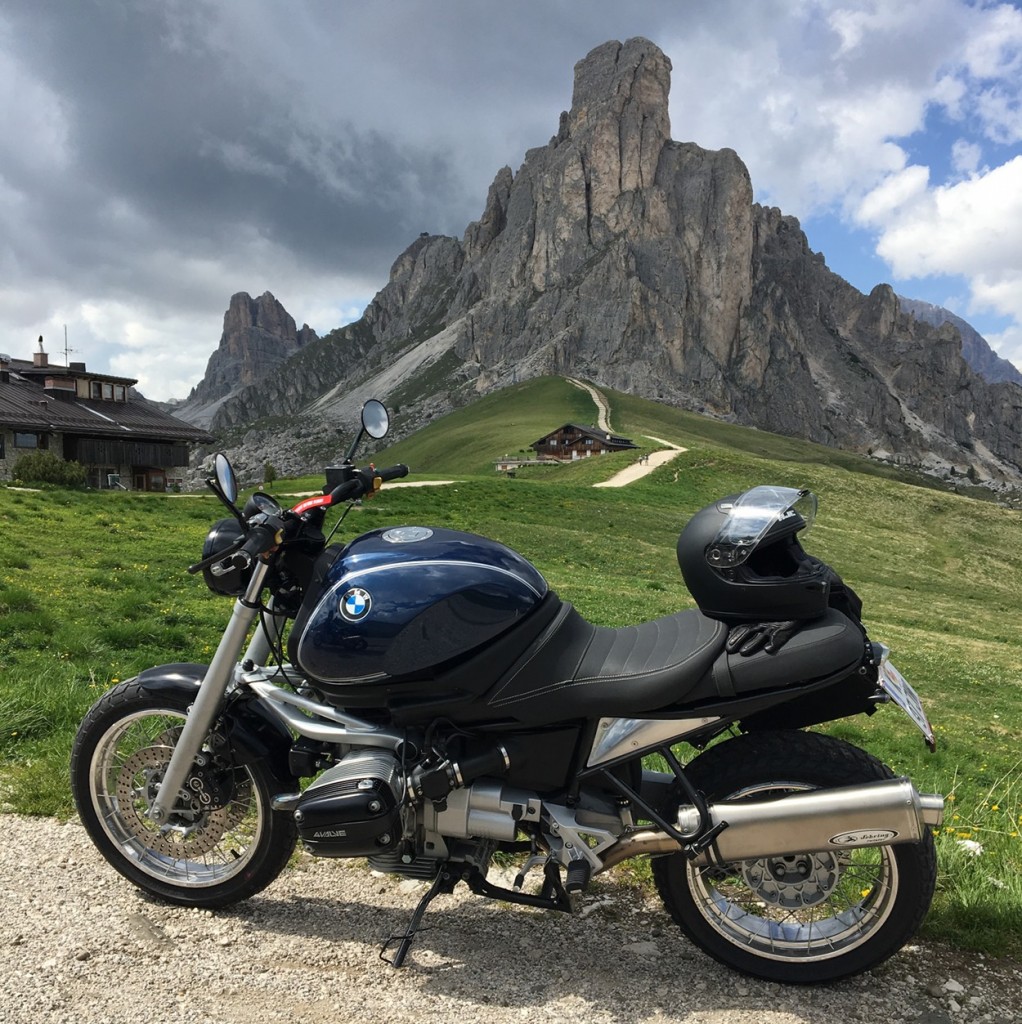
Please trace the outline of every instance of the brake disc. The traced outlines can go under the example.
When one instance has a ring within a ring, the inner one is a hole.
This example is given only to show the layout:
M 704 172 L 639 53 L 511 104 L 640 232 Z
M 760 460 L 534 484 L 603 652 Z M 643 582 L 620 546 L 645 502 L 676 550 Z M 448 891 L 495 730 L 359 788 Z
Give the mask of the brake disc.
M 160 855 L 191 858 L 211 851 L 218 845 L 224 834 L 245 816 L 245 804 L 238 805 L 224 798 L 223 787 L 215 782 L 218 773 L 194 769 L 186 780 L 175 801 L 168 824 L 158 827 L 145 815 L 156 796 L 173 752 L 173 747 L 160 745 L 138 749 L 121 764 L 115 784 L 115 791 L 124 826 L 141 843 Z

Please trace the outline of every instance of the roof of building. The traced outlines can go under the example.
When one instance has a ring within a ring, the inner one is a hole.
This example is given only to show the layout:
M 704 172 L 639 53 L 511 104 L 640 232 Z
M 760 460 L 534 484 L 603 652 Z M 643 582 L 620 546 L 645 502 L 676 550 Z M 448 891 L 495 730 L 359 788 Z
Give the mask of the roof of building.
M 164 412 L 144 399 L 134 398 L 123 402 L 83 399 L 58 389 L 47 389 L 13 369 L 13 359 L 10 368 L 0 379 L 0 426 L 15 430 L 56 432 L 95 436 L 114 436 L 122 438 L 177 440 L 193 442 L 209 442 L 214 439 L 209 433 Z M 114 380 L 128 384 L 134 381 L 97 374 L 103 380 Z M 56 370 L 68 370 L 61 367 L 46 367 L 52 376 Z
M 33 361 L 4 356 L 0 356 L 0 364 L 4 368 L 32 380 L 41 379 L 47 377 L 76 379 L 81 378 L 131 386 L 137 383 L 137 379 L 117 376 L 107 373 L 88 371 L 85 363 L 72 362 L 68 365 L 50 364 L 48 360 L 40 365 Z
M 566 430 L 574 430 L 584 437 L 591 437 L 604 443 L 623 448 L 638 448 L 630 439 L 606 432 L 594 426 L 586 426 L 568 423 L 551 431 L 533 443 L 530 448 L 542 443 L 554 434 Z

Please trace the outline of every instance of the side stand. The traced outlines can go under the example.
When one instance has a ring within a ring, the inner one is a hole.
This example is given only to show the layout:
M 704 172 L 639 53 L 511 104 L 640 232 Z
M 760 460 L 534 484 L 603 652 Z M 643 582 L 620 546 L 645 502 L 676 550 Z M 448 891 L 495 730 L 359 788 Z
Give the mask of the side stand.
M 419 930 L 422 919 L 429 905 L 437 895 L 451 893 L 460 879 L 445 865 L 440 870 L 429 889 L 420 900 L 410 920 L 406 931 L 400 935 L 393 935 L 387 938 L 382 945 L 379 954 L 380 958 L 396 969 L 402 966 L 416 934 Z M 400 943 L 393 958 L 388 958 L 386 954 L 388 950 L 396 941 Z
M 396 969 L 402 966 L 421 924 L 424 915 L 435 896 L 452 893 L 459 882 L 464 881 L 475 894 L 516 904 L 569 912 L 573 909 L 572 901 L 561 882 L 557 863 L 551 859 L 544 866 L 544 882 L 540 895 L 532 895 L 503 888 L 489 883 L 477 868 L 466 865 L 459 866 L 448 863 L 443 865 L 429 889 L 420 900 L 404 933 L 388 937 L 381 946 L 379 957 Z M 395 943 L 399 944 L 393 958 L 389 958 L 386 954 Z

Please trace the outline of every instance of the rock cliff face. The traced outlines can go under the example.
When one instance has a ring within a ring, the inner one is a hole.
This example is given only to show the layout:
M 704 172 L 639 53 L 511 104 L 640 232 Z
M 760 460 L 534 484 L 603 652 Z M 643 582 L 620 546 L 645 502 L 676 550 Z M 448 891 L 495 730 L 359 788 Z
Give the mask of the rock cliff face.
M 865 296 L 829 270 L 822 256 L 811 251 L 796 219 L 754 203 L 749 174 L 736 153 L 671 140 L 668 113 L 671 61 L 647 39 L 601 45 L 576 65 L 572 103 L 547 145 L 530 150 L 516 173 L 505 167 L 496 174 L 481 218 L 468 226 L 462 239 L 422 235 L 395 261 L 389 281 L 358 323 L 304 348 L 270 384 L 242 390 L 222 404 L 212 428 L 305 408 L 357 416 L 355 402 L 366 394 L 401 395 L 403 416 L 414 418 L 532 375 L 568 374 L 738 422 L 943 471 L 976 471 L 982 478 L 1018 480 L 1022 463 L 1022 390 L 1012 384 L 988 384 L 962 360 L 960 335 L 953 325 L 932 326 L 907 314 L 886 284 Z
M 234 294 L 224 318 L 223 332 L 218 347 L 211 356 L 203 379 L 175 414 L 193 423 L 208 425 L 225 400 L 247 386 L 262 380 L 309 342 L 317 339 L 317 334 L 305 325 L 298 331 L 295 321 L 271 293 L 266 292 L 255 300 L 245 293 Z
M 990 383 L 1009 382 L 1022 385 L 1022 374 L 1013 363 L 998 356 L 983 337 L 968 322 L 945 308 L 926 302 L 898 296 L 901 308 L 918 319 L 937 327 L 948 321 L 958 330 L 962 340 L 962 355 L 969 367 Z

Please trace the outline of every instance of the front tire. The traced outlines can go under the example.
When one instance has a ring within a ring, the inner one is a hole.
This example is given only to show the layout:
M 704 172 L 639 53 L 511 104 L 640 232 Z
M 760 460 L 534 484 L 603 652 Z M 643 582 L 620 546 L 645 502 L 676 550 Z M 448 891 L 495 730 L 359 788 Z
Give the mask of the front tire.
M 184 906 L 208 908 L 224 907 L 253 895 L 274 880 L 286 864 L 297 843 L 296 827 L 289 813 L 272 811 L 270 801 L 276 789 L 266 768 L 258 762 L 237 766 L 223 737 L 212 732 L 186 780 L 167 825 L 160 827 L 145 816 L 164 774 L 192 698 L 182 693 L 150 693 L 130 679 L 107 692 L 90 710 L 78 730 L 71 758 L 71 786 L 81 821 L 101 854 L 115 869 L 141 889 L 164 900 Z
M 829 982 L 865 971 L 893 955 L 915 932 L 929 908 L 936 880 L 936 857 L 930 831 L 917 843 L 741 861 L 721 867 L 695 866 L 681 853 L 653 860 L 653 876 L 662 899 L 671 916 L 689 938 L 718 961 L 755 977 L 795 984 Z M 892 778 L 891 770 L 866 752 L 831 737 L 808 732 L 750 734 L 722 743 L 696 758 L 685 772 L 709 800 L 764 799 L 801 790 L 838 787 Z

